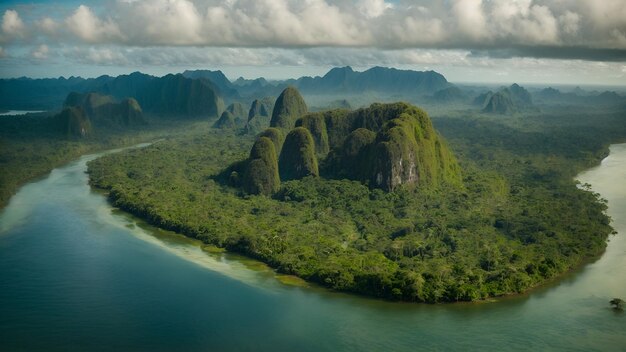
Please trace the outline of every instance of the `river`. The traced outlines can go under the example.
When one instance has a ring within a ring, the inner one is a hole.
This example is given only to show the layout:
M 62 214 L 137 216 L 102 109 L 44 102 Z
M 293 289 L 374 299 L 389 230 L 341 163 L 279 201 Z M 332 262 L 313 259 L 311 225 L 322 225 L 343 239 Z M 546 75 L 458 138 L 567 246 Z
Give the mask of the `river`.
M 611 146 L 611 153 L 600 165 L 579 175 L 580 182 L 588 183 L 609 202 L 609 213 L 619 234 L 611 236 L 607 251 L 600 259 L 555 282 L 528 294 L 487 303 L 432 305 L 386 302 L 327 291 L 321 288 L 289 286 L 279 282 L 274 273 L 263 265 L 234 255 L 206 252 L 193 240 L 146 226 L 136 219 L 111 208 L 103 194 L 89 189 L 85 163 L 98 155 L 85 156 L 20 189 L 0 215 L 0 350 L 81 350 L 290 351 L 319 351 L 512 350 L 623 351 L 626 346 L 626 314 L 612 311 L 607 302 L 614 297 L 626 297 L 626 144 Z

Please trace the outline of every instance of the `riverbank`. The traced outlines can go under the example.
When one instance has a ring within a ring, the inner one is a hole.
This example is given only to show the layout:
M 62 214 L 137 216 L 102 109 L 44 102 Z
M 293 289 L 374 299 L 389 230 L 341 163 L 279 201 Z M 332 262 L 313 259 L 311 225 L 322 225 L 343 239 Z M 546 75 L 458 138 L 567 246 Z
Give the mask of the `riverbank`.
M 53 351 L 82 350 L 238 350 L 360 351 L 471 350 L 620 350 L 626 341 L 622 333 L 626 315 L 614 313 L 608 305 L 609 298 L 626 296 L 626 281 L 615 279 L 625 275 L 626 196 L 612 188 L 602 190 L 602 197 L 607 198 L 619 235 L 612 237 L 605 255 L 579 272 L 524 296 L 501 298 L 497 304 L 426 305 L 384 302 L 326 290 L 292 287 L 276 283 L 272 272 L 250 270 L 221 256 L 210 257 L 187 238 L 150 228 L 139 229 L 135 219 L 112 208 L 101 194 L 90 191 L 82 160 L 56 169 L 46 178 L 22 187 L 11 206 L 0 212 L 0 225 L 10 225 L 8 215 L 24 219 L 0 235 L 0 339 L 2 351 L 37 350 Z M 620 185 L 624 175 L 600 166 L 587 180 L 597 192 L 595 179 L 607 177 L 606 186 Z
M 245 158 L 252 142 L 223 132 L 211 132 L 193 139 L 173 140 L 139 151 L 109 156 L 94 161 L 88 166 L 92 185 L 108 190 L 113 205 L 147 220 L 153 224 L 265 262 L 280 272 L 295 275 L 331 289 L 387 299 L 426 302 L 473 301 L 523 292 L 547 282 L 601 254 L 611 229 L 603 212 L 606 207 L 591 193 L 578 189 L 571 177 L 602 155 L 604 150 L 571 150 L 578 145 L 570 140 L 554 139 L 547 141 L 549 147 L 535 143 L 545 138 L 539 135 L 530 140 L 525 132 L 491 128 L 491 140 L 476 138 L 488 142 L 502 138 L 509 143 L 497 148 L 476 143 L 472 138 L 485 130 L 481 124 L 463 128 L 464 135 L 445 135 L 454 149 L 481 152 L 462 154 L 467 192 L 397 192 L 386 194 L 370 190 L 354 181 L 310 179 L 285 183 L 284 197 L 275 199 L 245 196 L 215 181 L 214 177 L 228 164 Z M 474 155 L 488 155 L 489 159 L 475 159 Z
M 82 155 L 99 152 L 113 148 L 125 147 L 166 137 L 192 133 L 196 125 L 204 122 L 189 122 L 172 124 L 168 123 L 155 123 L 147 129 L 133 129 L 126 131 L 106 131 L 92 138 L 83 140 L 55 138 L 48 136 L 27 136 L 0 135 L 0 170 L 0 209 L 4 208 L 10 199 L 21 186 L 45 176 L 52 170 L 78 158 Z

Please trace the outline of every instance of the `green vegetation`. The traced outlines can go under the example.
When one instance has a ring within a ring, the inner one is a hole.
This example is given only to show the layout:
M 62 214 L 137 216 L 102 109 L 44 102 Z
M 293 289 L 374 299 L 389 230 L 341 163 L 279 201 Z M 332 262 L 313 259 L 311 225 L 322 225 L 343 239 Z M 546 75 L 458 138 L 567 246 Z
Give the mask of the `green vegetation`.
M 318 162 L 315 152 L 315 145 L 312 137 L 309 131 L 305 128 L 301 127 L 297 127 L 287 134 L 286 138 L 281 151 L 279 162 L 280 178 L 283 180 L 289 180 L 300 179 L 307 176 L 319 176 Z
M 373 104 L 369 107 L 350 112 L 345 110 L 338 110 L 308 114 L 297 120 L 295 125 L 306 130 L 311 135 L 316 154 L 323 162 L 322 173 L 329 178 L 347 177 L 390 192 L 400 186 L 417 187 L 461 186 L 461 173 L 456 160 L 443 141 L 434 129 L 428 116 L 423 110 L 405 103 Z M 284 160 L 281 154 L 281 178 L 285 168 L 302 168 L 302 160 Z M 293 150 L 302 150 L 302 145 L 297 145 L 292 149 L 288 149 L 288 155 L 300 155 Z M 350 134 L 357 129 L 363 129 L 372 133 L 362 132 L 355 135 Z M 297 172 L 291 172 L 288 177 L 295 180 Z M 344 145 L 346 138 L 350 138 L 349 146 Z M 311 164 L 317 164 L 316 158 L 311 158 Z M 299 173 L 303 178 L 310 173 Z M 331 152 L 329 159 L 324 157 Z M 343 151 L 346 146 L 349 152 Z M 367 140 L 368 144 L 361 144 Z
M 226 108 L 226 111 L 230 112 L 236 119 L 242 122 L 247 120 L 248 114 L 245 107 L 241 103 L 237 102 L 235 102 L 231 104 Z
M 278 160 L 274 142 L 266 137 L 259 137 L 256 141 L 252 148 L 244 177 L 244 189 L 247 193 L 254 194 L 271 195 L 278 191 L 280 187 L 280 182 L 278 164 Z
M 225 110 L 221 115 L 219 119 L 213 124 L 213 128 L 224 129 L 234 129 L 241 126 L 242 121 L 235 117 L 231 111 Z
M 62 113 L 52 116 L 48 116 L 44 114 L 33 114 L 17 117 L 0 117 L 0 208 L 4 207 L 12 196 L 20 186 L 29 181 L 44 175 L 54 168 L 60 166 L 85 154 L 112 148 L 132 145 L 182 133 L 189 134 L 191 127 L 207 122 L 153 121 L 150 125 L 123 127 L 116 127 L 91 129 L 91 133 L 84 137 L 80 136 L 83 128 L 89 133 L 89 120 L 84 120 L 84 114 L 80 113 L 81 108 L 66 108 Z
M 276 128 L 267 128 L 267 129 L 260 133 L 258 137 L 266 137 L 270 139 L 274 145 L 275 149 L 277 155 L 280 155 L 284 141 L 285 138 L 281 130 L 280 130 Z
M 95 93 L 82 94 L 73 92 L 68 95 L 63 106 L 81 108 L 89 119 L 99 126 L 110 127 L 124 127 L 141 125 L 145 125 L 146 121 L 144 119 L 142 110 L 137 101 L 133 98 L 128 98 L 124 99 L 119 103 L 115 102 L 115 98 Z
M 290 130 L 294 127 L 297 119 L 307 113 L 307 106 L 304 100 L 298 91 L 298 90 L 293 87 L 287 87 L 280 95 L 276 101 L 269 126 Z
M 158 226 L 177 231 L 201 241 L 261 260 L 285 274 L 291 274 L 333 289 L 392 299 L 425 302 L 467 301 L 520 292 L 545 282 L 603 252 L 610 229 L 605 204 L 598 196 L 571 180 L 576 173 L 596 163 L 605 155 L 609 143 L 624 140 L 626 132 L 622 111 L 597 112 L 591 109 L 509 117 L 455 113 L 434 118 L 433 123 L 451 146 L 463 171 L 463 187 L 399 188 L 391 192 L 370 188 L 358 181 L 309 177 L 283 182 L 275 197 L 248 195 L 218 180 L 225 166 L 247 158 L 255 138 L 230 132 L 197 129 L 190 135 L 173 138 L 143 149 L 109 155 L 89 163 L 90 180 L 94 186 L 108 190 L 114 205 L 144 218 Z M 351 147 L 329 154 L 329 158 L 341 158 L 342 154 L 355 155 L 374 140 L 372 134 L 398 113 L 389 113 L 387 119 L 370 109 L 355 115 L 356 126 L 346 124 L 346 112 L 336 111 L 325 113 L 329 145 Z M 406 134 L 406 120 L 392 124 Z M 266 150 L 271 150 L 269 139 L 260 138 Z

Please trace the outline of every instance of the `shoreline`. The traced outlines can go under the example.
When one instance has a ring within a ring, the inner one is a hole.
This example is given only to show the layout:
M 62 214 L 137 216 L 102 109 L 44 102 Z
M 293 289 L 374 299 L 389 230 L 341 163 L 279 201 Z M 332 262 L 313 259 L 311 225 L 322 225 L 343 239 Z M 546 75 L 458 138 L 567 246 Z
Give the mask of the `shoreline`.
M 227 253 L 242 256 L 248 259 L 257 261 L 271 268 L 276 274 L 293 276 L 309 284 L 317 286 L 329 292 L 342 293 L 375 300 L 388 302 L 409 303 L 440 304 L 482 304 L 502 301 L 512 299 L 526 298 L 533 293 L 556 286 L 564 280 L 581 272 L 588 265 L 596 262 L 606 253 L 606 246 L 596 255 L 583 258 L 580 262 L 566 270 L 536 285 L 530 287 L 523 292 L 492 296 L 480 300 L 466 301 L 420 302 L 415 301 L 397 300 L 389 299 L 352 291 L 344 290 L 336 290 L 326 286 L 319 282 L 312 280 L 308 280 L 289 272 L 284 272 L 273 266 L 271 262 L 265 262 L 253 254 L 245 251 L 241 251 L 239 247 L 227 248 L 229 247 L 219 247 L 214 243 L 202 241 L 190 230 L 183 227 L 169 226 L 159 216 L 151 218 L 141 212 L 134 209 L 127 205 L 118 203 L 119 199 L 115 195 L 110 189 L 99 187 L 91 182 L 91 178 L 89 178 L 89 184 L 93 189 L 97 189 L 105 194 L 109 203 L 111 206 L 143 221 L 149 225 L 162 230 L 171 231 L 178 234 L 197 241 L 202 245 L 215 246 L 221 250 L 227 251 Z M 578 175 L 601 165 L 603 161 L 610 155 L 610 146 L 615 145 L 624 144 L 622 142 L 607 144 L 601 157 L 589 167 L 579 171 L 573 179 L 576 183 Z M 611 233 L 609 233 L 605 242 L 608 244 Z

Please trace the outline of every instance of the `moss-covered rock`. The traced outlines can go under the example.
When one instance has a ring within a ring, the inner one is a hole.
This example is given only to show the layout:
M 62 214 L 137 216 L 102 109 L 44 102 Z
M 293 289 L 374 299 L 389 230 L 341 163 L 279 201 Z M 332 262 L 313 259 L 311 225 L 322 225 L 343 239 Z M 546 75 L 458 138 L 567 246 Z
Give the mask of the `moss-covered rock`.
M 405 109 L 396 117 L 385 123 L 378 134 L 368 157 L 361 159 L 370 161 L 369 178 L 371 186 L 390 191 L 402 185 L 428 188 L 437 187 L 443 184 L 461 186 L 462 182 L 460 170 L 456 160 L 434 129 L 426 112 L 414 106 L 405 105 Z
M 249 120 L 256 116 L 264 116 L 269 117 L 271 109 L 268 107 L 267 103 L 261 100 L 257 99 L 252 102 L 252 103 L 248 113 L 248 120 Z
M 270 116 L 256 115 L 247 121 L 244 128 L 245 132 L 249 134 L 256 134 L 266 129 L 270 126 Z
M 284 135 L 280 129 L 270 127 L 265 130 L 259 134 L 258 138 L 263 137 L 269 138 L 273 143 L 275 147 L 276 153 L 278 155 L 280 155 L 285 138 Z
M 219 119 L 213 124 L 213 128 L 224 129 L 233 129 L 237 128 L 239 124 L 238 125 L 237 119 L 230 111 L 226 110 L 221 115 Z
M 238 102 L 234 102 L 227 107 L 225 111 L 227 111 L 231 113 L 237 120 L 242 121 L 247 121 L 248 115 L 246 109 L 243 104 L 242 104 Z
M 306 176 L 320 174 L 317 156 L 323 158 L 323 175 L 331 177 L 348 178 L 368 183 L 372 187 L 392 191 L 400 186 L 430 188 L 448 185 L 462 187 L 461 171 L 453 155 L 443 140 L 434 129 L 426 112 L 414 106 L 405 103 L 373 104 L 369 107 L 355 111 L 335 110 L 305 115 L 296 122 L 297 127 L 288 133 L 281 150 L 278 141 L 282 139 L 279 128 L 270 128 L 261 135 L 270 138 L 279 152 L 279 173 L 282 180 L 299 179 Z
M 315 145 L 312 137 L 310 133 L 306 128 L 300 127 L 296 127 L 287 135 L 280 155 L 279 166 L 280 176 L 282 180 L 286 180 L 299 179 L 308 176 L 319 176 L 318 162 L 315 152 Z
M 509 90 L 508 89 L 504 89 L 497 92 L 491 96 L 483 108 L 483 112 L 489 113 L 506 114 L 510 114 L 516 112 L 517 110 L 516 104 L 514 103 Z
M 320 113 L 312 113 L 304 116 L 296 121 L 296 127 L 303 127 L 307 129 L 311 134 L 315 144 L 316 152 L 320 157 L 326 156 L 329 151 L 329 144 L 327 130 L 325 122 L 325 118 L 324 114 Z
M 270 126 L 289 130 L 295 127 L 296 120 L 307 113 L 307 106 L 304 100 L 296 88 L 292 87 L 287 87 L 278 98 L 274 106 L 270 123 Z
M 278 191 L 280 187 L 280 182 L 277 155 L 275 149 L 274 144 L 268 137 L 259 137 L 256 141 L 252 148 L 244 177 L 243 185 L 245 192 L 251 194 L 270 195 Z
M 117 103 L 113 97 L 96 93 L 89 93 L 85 94 L 72 92 L 68 95 L 64 103 L 64 107 L 80 107 L 88 118 L 96 125 L 111 127 L 124 127 L 142 125 L 146 123 L 144 118 L 142 109 L 137 101 L 133 98 L 127 98 Z
M 58 114 L 53 117 L 54 124 L 60 133 L 68 137 L 86 137 L 92 134 L 92 128 L 91 123 L 80 107 L 67 107 Z

